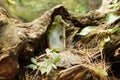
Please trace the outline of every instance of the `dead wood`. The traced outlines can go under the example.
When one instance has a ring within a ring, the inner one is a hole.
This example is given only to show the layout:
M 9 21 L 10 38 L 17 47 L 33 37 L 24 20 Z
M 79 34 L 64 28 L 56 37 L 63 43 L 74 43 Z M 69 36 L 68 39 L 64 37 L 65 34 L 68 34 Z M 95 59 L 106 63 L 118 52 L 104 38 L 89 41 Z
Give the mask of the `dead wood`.
M 60 72 L 55 80 L 108 80 L 107 77 L 105 77 L 101 75 L 99 75 L 95 72 L 93 71 L 95 70 L 92 70 L 88 68 L 87 68 L 83 65 L 78 65 L 74 66 L 68 69 L 64 70 Z
M 55 15 L 60 15 L 64 18 L 68 16 L 69 15 L 66 10 L 63 6 L 60 5 L 55 7 L 50 10 L 49 10 L 43 15 L 39 18 L 33 21 L 34 22 L 26 23 L 22 23 L 16 20 L 9 18 L 6 14 L 5 10 L 1 8 L 0 9 L 0 61 L 1 59 L 0 64 L 0 79 L 11 79 L 16 76 L 19 68 L 18 59 L 19 59 L 24 62 L 25 60 L 29 60 L 31 55 L 32 56 L 33 56 L 35 51 L 40 52 L 36 50 L 41 50 L 39 49 L 44 50 L 45 47 L 46 49 L 46 45 L 45 38 L 42 37 L 45 37 L 45 33 L 47 29 L 53 20 Z M 8 76 L 9 74 L 9 78 Z
M 101 50 L 102 49 L 98 49 L 99 45 L 99 42 L 95 43 L 94 42 L 95 46 L 90 45 L 92 44 L 88 44 L 97 34 L 98 33 L 92 33 L 79 40 L 78 36 L 75 41 L 75 39 L 77 32 L 82 30 L 84 27 L 89 26 L 99 26 L 98 31 L 102 25 L 103 29 L 108 29 L 115 26 L 119 25 L 119 19 L 118 19 L 110 24 L 106 24 L 104 21 L 107 14 L 111 12 L 118 12 L 118 10 L 114 9 L 109 9 L 110 6 L 104 8 L 105 5 L 104 0 L 103 1 L 103 5 L 99 8 L 101 9 L 91 12 L 84 16 L 75 17 L 75 16 L 70 14 L 63 6 L 59 5 L 45 12 L 40 18 L 36 19 L 33 21 L 28 23 L 24 23 L 10 18 L 4 9 L 0 8 L 0 80 L 6 80 L 6 79 L 10 80 L 14 80 L 19 70 L 19 66 L 29 62 L 31 57 L 36 55 L 34 54 L 42 52 L 48 47 L 48 44 L 46 38 L 46 33 L 47 29 L 51 26 L 52 22 L 54 22 L 54 18 L 56 15 L 60 15 L 65 22 L 65 23 L 69 24 L 66 29 L 66 36 L 67 49 L 71 48 L 75 48 L 75 50 L 79 53 L 77 56 L 70 52 L 64 52 L 62 52 L 67 54 L 61 54 L 62 58 L 66 60 L 66 63 L 64 67 L 62 63 L 62 67 L 67 68 L 69 68 L 63 71 L 62 71 L 56 76 L 56 80 L 77 80 L 80 78 L 85 80 L 90 79 L 97 80 L 106 80 L 109 78 L 105 78 L 109 75 L 105 76 L 103 75 L 102 77 L 92 69 L 94 62 L 95 59 L 99 60 L 100 56 L 102 55 L 98 55 L 102 53 L 106 56 L 110 53 L 109 57 L 105 58 L 107 63 L 108 60 L 111 63 L 118 60 L 120 55 L 114 56 L 116 51 L 116 53 L 118 53 L 120 44 L 119 38 L 113 37 L 119 34 L 120 36 L 119 31 L 111 36 L 111 40 L 110 44 L 108 43 L 105 44 L 105 48 Z M 88 48 L 96 48 L 96 49 L 84 51 L 80 51 L 80 49 L 90 49 Z M 92 57 L 93 53 L 97 53 L 98 57 L 94 58 Z M 75 66 L 77 64 L 81 64 L 88 65 L 90 66 Z M 110 2 L 106 3 L 107 5 L 111 5 L 109 4 L 114 0 L 109 0 Z M 71 55 L 67 58 L 65 56 L 69 54 Z M 76 62 L 80 59 L 83 59 L 78 63 Z M 99 39 L 103 38 L 102 37 L 101 35 L 98 39 Z M 98 63 L 102 63 L 101 59 Z M 57 67 L 61 67 L 60 63 Z M 86 60 L 86 55 L 89 60 Z M 87 77 L 88 75 L 90 76 L 86 79 L 86 75 Z M 82 73 L 81 70 L 86 72 Z M 73 59 L 73 61 L 71 57 L 75 57 Z M 70 68 L 69 67 L 70 67 L 73 66 L 75 67 Z M 86 44 L 87 44 L 87 48 L 86 48 Z M 115 45 L 113 46 L 110 45 Z

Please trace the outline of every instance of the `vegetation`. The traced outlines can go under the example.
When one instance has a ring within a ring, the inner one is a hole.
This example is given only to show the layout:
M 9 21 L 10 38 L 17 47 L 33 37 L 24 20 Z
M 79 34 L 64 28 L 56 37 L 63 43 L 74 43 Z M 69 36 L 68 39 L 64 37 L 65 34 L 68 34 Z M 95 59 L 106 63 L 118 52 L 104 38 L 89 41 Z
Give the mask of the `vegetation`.
M 59 59 L 61 59 L 59 54 L 55 52 L 53 51 L 55 50 L 46 49 L 46 54 L 44 55 L 39 56 L 37 60 L 35 58 L 31 58 L 31 60 L 33 64 L 28 65 L 27 67 L 31 69 L 36 70 L 37 68 L 38 72 L 40 69 L 41 73 L 42 74 L 46 74 L 44 73 L 49 74 L 52 69 L 52 68 L 57 69 L 57 66 L 55 64 L 61 60 Z M 45 56 L 49 58 L 50 59 L 40 62 L 38 62 L 36 61 L 43 57 L 45 57 Z

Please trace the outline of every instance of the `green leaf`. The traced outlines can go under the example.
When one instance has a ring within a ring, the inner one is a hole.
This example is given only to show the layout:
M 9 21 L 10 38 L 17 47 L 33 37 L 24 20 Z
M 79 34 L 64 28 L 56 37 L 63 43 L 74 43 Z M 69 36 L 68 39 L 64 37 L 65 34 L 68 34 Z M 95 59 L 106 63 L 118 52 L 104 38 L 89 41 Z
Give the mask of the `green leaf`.
M 106 18 L 106 22 L 109 24 L 113 22 L 119 18 L 120 16 L 118 16 L 114 13 L 109 13 L 111 14 L 108 14 Z
M 31 60 L 34 64 L 27 65 L 29 66 L 27 67 L 30 68 L 34 70 L 38 68 L 40 69 L 41 73 L 42 74 L 46 73 L 49 74 L 52 69 L 52 68 L 57 69 L 56 65 L 55 64 L 59 61 L 61 60 L 60 55 L 52 50 L 48 49 L 46 49 L 46 53 L 49 58 L 50 56 L 50 60 L 46 60 L 41 62 L 37 62 L 35 58 L 31 58 Z
M 60 56 L 56 57 L 51 61 L 55 64 L 61 60 Z
M 52 65 L 49 65 L 46 70 L 47 74 L 49 74 L 52 69 Z
M 37 69 L 37 66 L 35 64 L 31 64 L 27 66 L 29 68 L 35 70 Z
M 57 69 L 57 66 L 54 64 L 52 64 L 52 67 L 55 69 Z
M 50 72 L 52 68 L 51 64 L 53 64 L 49 61 L 44 61 L 42 62 L 41 63 L 40 68 L 41 74 L 47 73 L 48 75 L 49 73 Z
M 39 65 L 40 67 L 41 74 L 43 74 L 47 72 L 47 69 L 49 61 L 44 61 L 39 63 L 41 64 Z
M 97 29 L 96 28 L 95 26 L 89 26 L 87 27 L 86 27 L 83 29 L 82 30 L 79 34 L 78 32 L 78 35 L 83 35 L 84 36 L 88 34 L 88 33 L 93 31 Z
M 106 71 L 100 68 L 96 68 L 98 69 L 95 69 L 95 72 L 105 76 L 109 75 L 108 74 Z
M 51 56 L 53 56 L 53 58 L 52 62 L 55 64 L 61 60 L 61 58 L 59 54 L 57 53 L 55 53 Z
M 42 67 L 40 68 L 41 74 L 42 74 L 46 73 L 46 69 L 47 71 L 46 67 Z
M 120 30 L 120 27 L 117 27 L 112 29 L 111 33 L 115 33 L 115 32 Z
M 42 61 L 44 62 L 40 62 L 39 65 L 41 67 L 47 67 L 49 63 L 49 61 Z
M 32 63 L 37 64 L 37 62 L 35 58 L 31 58 Z
M 114 8 L 119 9 L 120 7 L 120 3 L 116 3 L 116 2 L 112 4 L 111 4 L 110 8 Z

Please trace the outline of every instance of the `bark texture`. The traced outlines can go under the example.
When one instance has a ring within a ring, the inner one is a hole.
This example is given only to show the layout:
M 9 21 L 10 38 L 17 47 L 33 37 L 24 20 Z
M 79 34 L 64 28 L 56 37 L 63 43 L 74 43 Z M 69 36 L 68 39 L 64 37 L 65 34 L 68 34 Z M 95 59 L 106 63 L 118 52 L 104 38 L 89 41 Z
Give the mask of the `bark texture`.
M 98 49 L 84 51 L 80 51 L 80 49 L 95 47 L 98 47 L 99 42 L 93 43 L 97 46 L 92 46 L 91 42 L 88 46 L 88 43 L 98 35 L 97 33 L 92 33 L 88 35 L 81 39 L 76 36 L 77 32 L 80 31 L 87 26 L 98 26 L 97 30 L 106 29 L 112 28 L 120 25 L 119 20 L 120 22 L 119 18 L 112 22 L 113 23 L 108 24 L 104 22 L 106 15 L 111 12 L 115 12 L 119 15 L 118 11 L 120 10 L 113 8 L 111 10 L 110 6 L 111 2 L 115 1 L 113 0 L 103 0 L 103 4 L 102 5 L 99 9 L 89 13 L 87 14 L 88 15 L 75 17 L 68 12 L 62 5 L 55 6 L 55 7 L 45 12 L 40 18 L 36 19 L 33 21 L 28 23 L 24 23 L 16 20 L 15 19 L 11 19 L 3 8 L 0 8 L 0 80 L 15 80 L 15 78 L 19 70 L 19 64 L 23 64 L 29 62 L 31 57 L 35 55 L 35 53 L 39 53 L 44 51 L 48 46 L 46 38 L 46 33 L 47 29 L 51 26 L 52 22 L 54 22 L 54 18 L 56 15 L 60 15 L 65 22 L 66 23 L 70 25 L 66 27 L 66 32 L 67 38 L 66 36 L 67 49 L 69 49 L 70 47 L 71 52 L 69 52 L 61 54 L 62 58 L 66 59 L 67 66 L 67 67 L 62 65 L 62 67 L 67 68 L 69 69 L 67 69 L 62 71 L 56 76 L 55 80 L 79 80 L 80 78 L 86 80 L 108 80 L 108 74 L 107 76 L 103 75 L 102 76 L 93 69 L 92 63 L 90 65 L 90 58 L 94 61 L 99 60 L 99 57 L 100 59 L 102 52 L 104 56 L 108 56 L 104 58 L 106 62 L 108 61 L 111 63 L 119 60 L 120 55 L 118 54 L 114 57 L 115 53 L 119 53 L 120 43 L 119 36 L 120 31 L 117 32 L 111 36 L 111 42 L 105 44 L 105 48 L 101 50 L 97 48 Z M 120 71 L 119 69 L 115 70 L 115 65 L 119 65 L 120 67 L 120 63 L 118 63 L 111 67 L 115 72 L 118 70 Z M 77 63 L 76 60 L 82 59 L 81 62 Z M 67 59 L 64 57 L 69 54 L 71 54 Z M 104 36 L 100 36 L 99 38 L 98 36 L 98 40 L 103 37 Z M 81 69 L 82 70 L 86 71 L 83 73 L 81 73 Z M 77 54 L 78 57 L 74 56 L 73 54 Z M 98 61 L 98 62 L 102 64 L 102 61 Z M 73 65 L 79 64 L 78 65 L 77 67 Z M 91 66 L 87 67 L 85 65 L 89 65 L 88 64 Z M 71 59 L 76 59 L 74 60 L 69 60 Z M 71 50 L 71 48 L 73 49 L 75 50 Z M 70 62 L 68 65 L 68 61 Z M 89 52 L 89 54 L 86 53 Z M 85 64 L 84 65 L 80 65 L 83 64 Z M 60 65 L 57 66 L 60 67 Z M 103 28 L 100 27 L 102 26 Z M 96 54 L 91 54 L 94 53 Z M 108 54 L 111 53 L 110 55 Z M 94 57 L 90 57 L 91 56 L 92 56 Z M 89 59 L 89 60 L 85 60 L 88 59 Z M 74 67 L 70 67 L 73 66 L 74 66 Z

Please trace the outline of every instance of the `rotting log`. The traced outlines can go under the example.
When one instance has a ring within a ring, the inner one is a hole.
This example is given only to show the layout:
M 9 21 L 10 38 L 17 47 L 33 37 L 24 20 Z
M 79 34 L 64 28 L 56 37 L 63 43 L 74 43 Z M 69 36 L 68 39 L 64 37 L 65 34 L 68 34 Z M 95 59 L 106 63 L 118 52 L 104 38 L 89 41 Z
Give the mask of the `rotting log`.
M 64 21 L 72 23 L 73 26 L 68 27 L 68 28 L 66 29 L 72 31 L 67 35 L 68 39 L 67 40 L 71 42 L 68 43 L 72 43 L 74 39 L 70 40 L 70 39 L 75 37 L 75 34 L 71 36 L 73 37 L 69 36 L 74 32 L 76 33 L 84 28 L 84 27 L 93 25 L 98 26 L 102 23 L 101 20 L 105 19 L 107 13 L 114 11 L 113 12 L 117 11 L 115 10 L 107 10 L 109 9 L 107 6 L 106 10 L 105 8 L 101 7 L 99 10 L 91 12 L 88 15 L 84 16 L 75 17 L 68 13 L 68 12 L 63 6 L 59 5 L 51 9 L 46 12 L 39 18 L 34 20 L 34 21 L 27 23 L 23 23 L 21 22 L 10 18 L 4 9 L 0 8 L 0 80 L 14 80 L 19 70 L 19 64 L 18 59 L 22 64 L 25 62 L 29 61 L 32 56 L 34 56 L 35 53 L 38 53 L 44 51 L 44 49 L 48 47 L 47 45 L 46 36 L 45 34 L 47 29 L 51 25 L 54 20 L 54 18 L 56 15 L 60 15 Z M 58 80 L 63 80 L 64 78 L 67 80 L 64 76 L 66 75 L 70 75 L 73 73 L 67 74 L 62 74 L 60 73 L 57 78 Z M 59 76 L 63 76 L 62 79 L 59 78 Z M 106 50 L 103 52 L 107 53 Z M 80 68 L 82 69 L 81 65 Z M 110 0 L 108 1 L 113 1 L 111 0 Z M 75 74 L 77 75 L 76 72 Z M 104 12 L 104 8 L 105 10 Z M 77 26 L 77 30 L 76 28 Z M 70 68 L 69 70 L 71 70 Z M 80 75 L 79 73 L 78 75 Z M 109 3 L 108 4 L 109 6 Z
M 0 79 L 7 80 L 5 79 L 9 79 L 13 80 L 13 79 L 17 74 L 19 67 L 18 59 L 19 59 L 24 62 L 24 61 L 29 60 L 31 56 L 33 56 L 35 51 L 41 50 L 45 50 L 43 49 L 47 47 L 46 46 L 45 38 L 42 37 L 45 37 L 45 33 L 50 24 L 52 23 L 54 16 L 59 15 L 63 16 L 62 17 L 62 18 L 66 18 L 69 15 L 64 7 L 60 5 L 57 6 L 51 9 L 44 13 L 41 17 L 37 19 L 32 22 L 28 23 L 23 23 L 16 20 L 12 19 L 7 16 L 7 14 L 4 9 L 0 8 Z M 39 50 L 36 50 L 37 49 Z
M 107 77 L 103 76 L 104 75 L 99 75 L 93 70 L 89 69 L 82 65 L 76 65 L 72 67 L 65 70 L 62 70 L 58 75 L 55 80 L 108 80 Z

